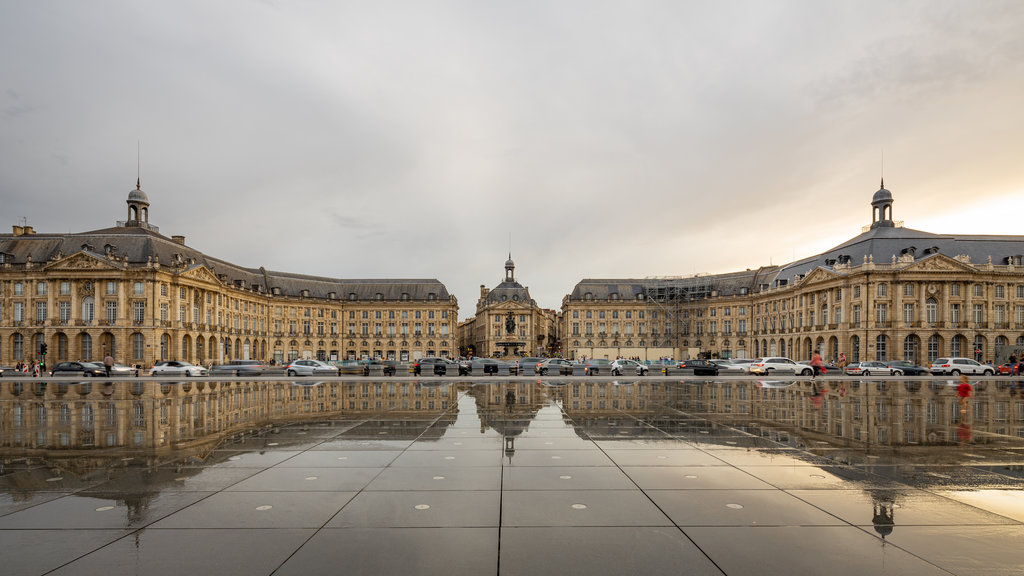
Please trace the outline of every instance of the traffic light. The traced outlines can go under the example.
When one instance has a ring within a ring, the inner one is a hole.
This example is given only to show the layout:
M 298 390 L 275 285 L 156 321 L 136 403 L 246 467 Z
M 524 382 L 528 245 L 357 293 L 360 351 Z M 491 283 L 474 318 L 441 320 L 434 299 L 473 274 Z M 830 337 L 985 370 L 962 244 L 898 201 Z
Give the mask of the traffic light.
M 40 346 L 40 354 L 44 356 L 46 355 L 48 347 L 47 343 L 41 343 Z

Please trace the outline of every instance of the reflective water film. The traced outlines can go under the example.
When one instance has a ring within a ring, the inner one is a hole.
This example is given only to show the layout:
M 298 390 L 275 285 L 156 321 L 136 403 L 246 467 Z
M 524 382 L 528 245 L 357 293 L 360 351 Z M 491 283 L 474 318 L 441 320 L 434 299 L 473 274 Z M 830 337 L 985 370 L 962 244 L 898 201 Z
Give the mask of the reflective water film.
M 1024 567 L 1024 397 L 1013 382 L 985 378 L 962 408 L 952 381 L 927 379 L 837 380 L 529 378 L 437 379 L 329 380 L 43 381 L 35 379 L 0 380 L 0 549 L 7 574 L 631 574 L 821 574 L 908 574 L 1019 574 Z

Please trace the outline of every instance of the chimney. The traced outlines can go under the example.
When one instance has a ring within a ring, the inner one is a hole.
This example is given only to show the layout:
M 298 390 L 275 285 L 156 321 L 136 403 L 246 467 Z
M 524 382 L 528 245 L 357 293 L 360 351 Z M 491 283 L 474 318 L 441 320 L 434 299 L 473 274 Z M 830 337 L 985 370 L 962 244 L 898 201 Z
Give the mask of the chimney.
M 486 288 L 485 285 L 481 285 L 480 288 L 480 297 L 481 299 L 486 298 L 490 290 Z
M 181 235 L 173 235 L 171 238 L 173 242 L 177 243 L 181 245 L 185 245 L 185 236 Z
M 27 235 L 35 234 L 34 228 L 31 226 L 25 226 L 24 229 L 24 234 Z
M 24 234 L 24 230 L 23 226 L 13 225 L 13 236 L 20 236 Z

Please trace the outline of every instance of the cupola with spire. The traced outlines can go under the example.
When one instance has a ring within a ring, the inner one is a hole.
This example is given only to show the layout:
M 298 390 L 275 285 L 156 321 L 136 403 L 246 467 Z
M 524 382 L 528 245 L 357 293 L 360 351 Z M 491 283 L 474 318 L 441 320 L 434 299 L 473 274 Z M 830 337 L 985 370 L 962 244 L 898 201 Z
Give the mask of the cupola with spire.
M 125 226 L 133 226 L 148 227 L 148 217 L 149 203 L 148 196 L 141 189 L 141 179 L 138 179 L 136 189 L 130 191 L 127 201 L 129 212 Z
M 871 228 L 884 227 L 894 227 L 895 224 L 892 218 L 892 204 L 893 200 L 892 193 L 884 187 L 884 179 L 883 177 L 879 190 L 875 192 L 872 202 L 873 214 Z

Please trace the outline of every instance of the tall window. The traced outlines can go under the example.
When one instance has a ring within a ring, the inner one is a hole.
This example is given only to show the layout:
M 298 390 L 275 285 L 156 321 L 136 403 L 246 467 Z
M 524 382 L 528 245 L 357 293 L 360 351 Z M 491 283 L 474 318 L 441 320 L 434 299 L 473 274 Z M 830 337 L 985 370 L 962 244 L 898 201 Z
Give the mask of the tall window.
M 939 335 L 931 335 L 928 340 L 928 346 L 927 350 L 928 354 L 928 362 L 932 363 L 939 358 Z
M 955 325 L 961 321 L 961 309 L 959 303 L 951 303 L 950 306 L 949 317 L 949 321 Z
M 15 302 L 13 305 L 13 318 L 14 322 L 19 323 L 24 321 L 24 302 Z
M 12 346 L 13 344 L 12 354 L 14 360 L 24 360 L 24 342 L 23 335 L 19 333 L 15 333 L 13 336 Z
M 107 301 L 106 304 L 106 321 L 112 324 L 116 322 L 117 318 L 117 301 Z
M 876 322 L 881 325 L 887 324 L 887 303 L 876 303 Z
M 40 323 L 45 322 L 47 315 L 47 302 L 36 302 L 36 321 Z
M 70 320 L 71 307 L 71 303 L 67 301 L 62 301 L 58 303 L 59 313 L 59 321 L 63 324 L 67 324 Z
M 903 295 L 906 297 L 913 297 L 914 293 L 914 285 L 910 283 L 905 283 L 903 286 Z
M 108 281 L 106 284 L 106 295 L 117 295 L 117 281 Z
M 134 333 L 132 336 L 132 347 L 133 359 L 140 360 L 144 358 L 145 347 L 144 340 L 144 336 L 140 333 Z
M 904 324 L 908 326 L 912 324 L 914 320 L 914 304 L 910 303 L 904 303 L 903 310 L 903 318 Z
M 937 323 L 937 300 L 929 298 L 926 303 L 926 321 L 931 324 Z
M 134 282 L 133 287 L 135 296 L 136 295 L 143 295 L 144 293 L 144 283 L 142 282 Z
M 881 283 L 877 285 L 877 296 L 880 297 L 886 297 L 887 295 L 887 284 L 883 283 Z
M 851 362 L 860 362 L 860 341 L 858 336 L 853 336 L 851 339 Z
M 83 299 L 82 306 L 82 320 L 87 324 L 91 323 L 95 318 L 95 304 L 92 297 L 87 297 Z
M 145 319 L 145 301 L 137 301 L 133 303 L 133 322 L 136 324 L 142 324 Z
M 887 337 L 884 335 L 879 335 L 876 339 L 876 360 L 882 362 L 887 361 Z
M 960 296 L 961 291 L 960 286 L 959 284 L 954 284 L 950 285 L 950 295 L 953 296 Z
M 973 322 L 978 323 L 982 323 L 984 320 L 984 304 L 973 304 Z
M 92 349 L 93 348 L 91 335 L 83 332 L 80 336 L 81 359 L 86 360 L 90 360 L 93 354 Z
M 966 343 L 965 337 L 961 335 L 957 335 L 952 338 L 950 350 L 951 350 L 951 355 L 956 357 L 963 356 L 963 349 Z
M 37 295 L 46 295 L 47 291 L 47 284 L 44 282 L 37 282 Z

